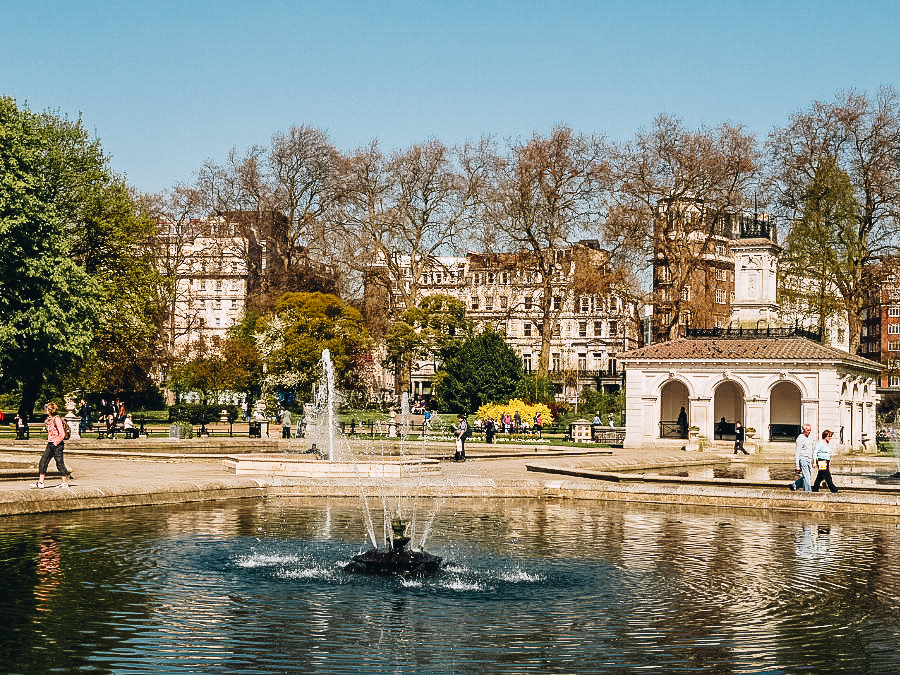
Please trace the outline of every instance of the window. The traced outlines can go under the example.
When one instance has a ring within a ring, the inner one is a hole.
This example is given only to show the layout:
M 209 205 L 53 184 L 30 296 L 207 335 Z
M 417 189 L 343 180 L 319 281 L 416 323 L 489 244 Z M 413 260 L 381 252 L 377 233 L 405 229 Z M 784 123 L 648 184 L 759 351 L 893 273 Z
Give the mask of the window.
M 594 337 L 600 337 L 602 334 L 602 321 L 594 321 L 593 326 L 593 333 Z
M 888 317 L 900 317 L 900 305 L 893 305 L 888 307 Z
M 523 370 L 527 373 L 531 372 L 532 368 L 532 359 L 531 354 L 525 354 L 522 356 L 523 364 Z
M 219 317 L 216 317 L 215 320 L 215 327 L 218 328 L 220 327 L 221 321 Z
M 716 268 L 715 275 L 716 280 L 721 281 L 727 281 L 727 270 L 717 269 Z
M 671 275 L 669 266 L 661 266 L 657 268 L 657 281 L 664 283 L 670 281 Z
M 561 300 L 559 296 L 553 296 L 552 301 L 552 305 L 551 309 L 554 311 L 559 309 L 561 305 Z
M 587 338 L 587 321 L 582 321 L 578 323 L 579 329 L 579 338 Z
M 499 298 L 500 302 L 500 308 L 505 310 L 508 306 L 508 300 L 507 296 L 502 296 Z
M 488 272 L 487 275 L 487 284 L 494 284 L 495 282 L 495 273 L 493 272 Z
M 217 292 L 221 292 L 222 288 L 222 281 L 223 280 L 219 279 L 215 281 L 215 291 Z
M 560 371 L 560 353 L 553 353 L 551 356 L 551 369 L 555 371 Z
M 891 375 L 889 378 L 889 386 L 892 387 L 900 387 L 900 376 L 896 375 Z
M 724 289 L 716 289 L 716 304 L 726 304 L 726 293 Z
M 532 296 L 525 296 L 524 301 L 524 309 L 527 310 L 531 310 L 532 308 Z
M 619 330 L 617 321 L 609 321 L 609 336 L 613 336 L 618 334 Z
M 733 304 L 735 300 L 735 291 L 731 291 L 729 295 L 730 301 Z
M 561 324 L 558 322 L 554 324 L 552 333 L 554 337 L 559 337 L 561 334 Z
M 579 353 L 577 359 L 578 357 L 578 370 L 583 371 L 587 369 L 587 353 Z
M 716 255 L 720 257 L 725 257 L 727 254 L 727 249 L 724 243 L 716 243 Z
M 476 296 L 472 296 L 471 301 L 471 309 L 474 310 L 478 310 L 480 305 L 479 298 Z
M 888 334 L 900 334 L 900 323 L 891 323 L 893 324 L 888 324 Z
M 582 296 L 580 303 L 580 309 L 581 313 L 588 313 L 593 310 L 592 306 L 592 302 L 593 298 L 590 296 Z
M 493 296 L 489 296 L 485 298 L 485 310 L 489 311 L 493 310 Z
M 526 320 L 523 324 L 523 337 L 532 337 L 532 323 Z
M 844 330 L 843 328 L 839 328 L 837 332 L 838 338 L 838 342 L 843 343 L 844 341 Z
M 216 298 L 214 302 L 214 308 L 218 310 L 222 308 L 222 302 L 221 298 Z
M 502 272 L 500 276 L 501 280 L 501 284 L 506 285 L 510 284 L 509 283 L 509 273 L 504 271 L 505 272 Z
M 481 281 L 481 277 L 480 273 L 476 272 L 473 275 L 473 284 L 476 285 L 480 285 Z
M 689 286 L 684 286 L 681 291 L 681 299 L 684 301 L 690 301 L 690 295 L 691 295 Z
M 900 341 L 889 341 L 888 344 L 888 350 L 891 351 L 900 351 Z

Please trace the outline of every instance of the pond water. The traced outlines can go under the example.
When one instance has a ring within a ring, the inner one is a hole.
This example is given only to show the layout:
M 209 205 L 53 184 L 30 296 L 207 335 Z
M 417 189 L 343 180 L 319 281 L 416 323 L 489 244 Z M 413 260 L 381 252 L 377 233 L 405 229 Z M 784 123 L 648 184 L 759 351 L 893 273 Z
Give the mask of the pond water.
M 446 500 L 425 549 L 444 557 L 447 566 L 433 579 L 413 581 L 352 576 L 341 567 L 364 547 L 365 527 L 356 500 L 285 499 L 52 514 L 0 520 L 0 572 L 2 579 L 0 661 L 7 672 L 240 672 L 244 673 L 459 672 L 542 673 L 660 671 L 768 672 L 899 672 L 900 661 L 900 519 L 821 518 L 736 511 L 640 507 L 596 502 L 520 500 Z
M 627 474 L 641 474 L 653 476 L 667 476 L 696 479 L 709 479 L 718 478 L 735 480 L 774 481 L 791 482 L 800 475 L 795 472 L 793 463 L 770 463 L 766 464 L 739 462 L 716 462 L 707 464 L 688 465 L 621 471 Z M 898 469 L 896 465 L 865 463 L 855 463 L 844 461 L 832 465 L 832 474 L 837 485 L 863 487 L 870 485 L 900 485 L 900 479 L 892 477 Z M 812 476 L 817 476 L 815 467 Z

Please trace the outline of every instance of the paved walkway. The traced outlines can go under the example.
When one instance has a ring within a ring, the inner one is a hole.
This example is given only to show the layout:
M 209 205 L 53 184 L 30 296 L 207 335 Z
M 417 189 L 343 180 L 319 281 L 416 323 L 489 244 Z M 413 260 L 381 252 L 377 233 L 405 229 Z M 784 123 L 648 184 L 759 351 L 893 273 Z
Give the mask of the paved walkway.
M 538 447 L 489 446 L 473 444 L 466 452 L 471 459 L 465 463 L 441 462 L 440 472 L 417 480 L 415 485 L 404 486 L 410 492 L 459 496 L 595 499 L 618 501 L 743 508 L 762 508 L 840 513 L 900 515 L 900 490 L 843 490 L 838 494 L 806 495 L 788 492 L 784 481 L 712 481 L 698 482 L 672 477 L 664 482 L 644 481 L 617 482 L 609 476 L 650 467 L 689 465 L 734 459 L 726 450 L 684 453 L 671 446 L 588 454 L 586 450 L 554 450 Z M 237 476 L 224 471 L 221 453 L 180 452 L 177 443 L 167 447 L 168 452 L 140 452 L 134 441 L 105 442 L 94 447 L 87 443 L 66 452 L 66 461 L 74 476 L 70 489 L 56 489 L 59 478 L 48 477 L 45 489 L 31 489 L 41 449 L 39 445 L 0 446 L 0 515 L 49 511 L 238 498 L 264 498 L 271 494 L 319 496 L 357 496 L 359 489 L 358 481 L 313 480 L 274 476 L 254 477 Z M 772 452 L 738 459 L 753 464 L 764 462 L 792 463 L 792 454 L 787 447 L 784 452 Z M 837 463 L 886 463 L 884 459 L 839 457 Z M 430 448 L 437 458 L 451 455 L 449 447 Z

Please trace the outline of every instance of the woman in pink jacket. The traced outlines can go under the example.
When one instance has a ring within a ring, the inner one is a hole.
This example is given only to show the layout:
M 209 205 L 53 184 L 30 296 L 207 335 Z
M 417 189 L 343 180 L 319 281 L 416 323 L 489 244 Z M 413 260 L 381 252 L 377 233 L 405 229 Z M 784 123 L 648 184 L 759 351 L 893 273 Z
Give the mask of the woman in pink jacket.
M 32 487 L 43 488 L 46 471 L 51 457 L 55 459 L 57 469 L 61 476 L 62 483 L 57 488 L 69 488 L 69 473 L 64 464 L 63 454 L 65 435 L 65 422 L 57 413 L 58 408 L 55 403 L 51 401 L 44 406 L 48 416 L 45 422 L 45 428 L 47 432 L 48 442 L 39 464 L 39 479 Z

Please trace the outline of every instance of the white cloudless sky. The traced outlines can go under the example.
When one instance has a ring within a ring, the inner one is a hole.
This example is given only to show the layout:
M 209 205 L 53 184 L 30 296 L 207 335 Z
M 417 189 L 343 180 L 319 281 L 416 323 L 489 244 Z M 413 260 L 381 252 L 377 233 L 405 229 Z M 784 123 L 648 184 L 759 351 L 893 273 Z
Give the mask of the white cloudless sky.
M 900 67 L 900 2 L 878 1 L 614 1 L 532 2 L 527 0 L 334 2 L 258 0 L 116 2 L 56 0 L 32 3 L 0 0 L 0 93 L 35 111 L 51 110 L 71 118 L 81 115 L 87 128 L 100 139 L 114 169 L 141 191 L 157 192 L 191 180 L 204 160 L 223 161 L 229 149 L 268 143 L 272 134 L 302 123 L 324 129 L 338 149 L 349 151 L 377 137 L 386 151 L 435 137 L 454 145 L 488 134 L 504 139 L 548 133 L 557 123 L 621 141 L 650 126 L 660 112 L 678 116 L 691 128 L 728 122 L 744 125 L 761 139 L 815 100 L 833 100 L 837 92 L 851 89 L 873 93 L 880 85 L 895 86 Z

